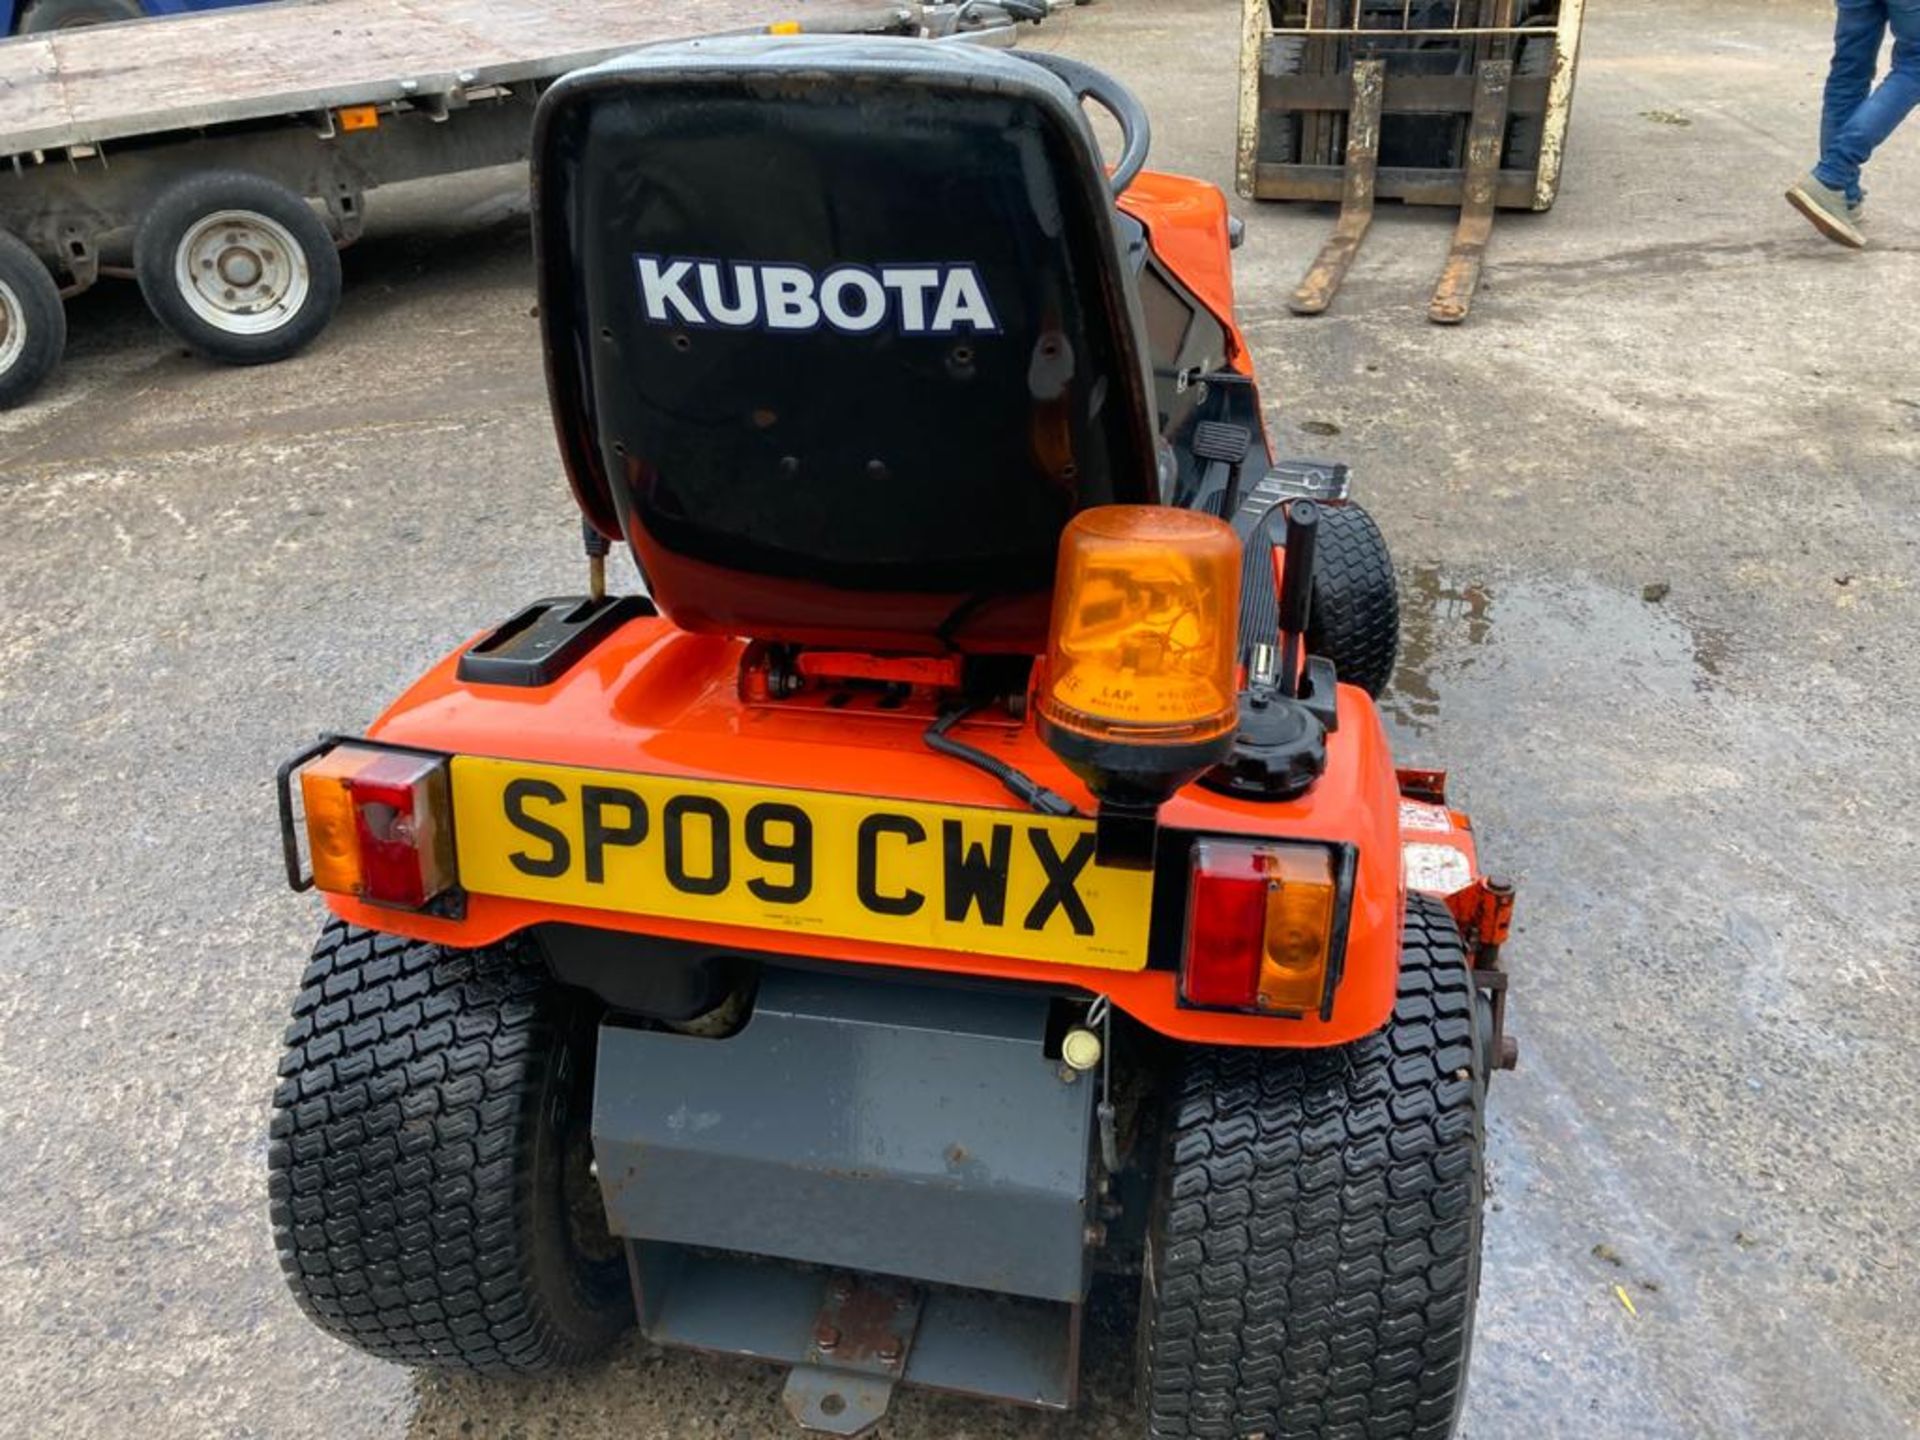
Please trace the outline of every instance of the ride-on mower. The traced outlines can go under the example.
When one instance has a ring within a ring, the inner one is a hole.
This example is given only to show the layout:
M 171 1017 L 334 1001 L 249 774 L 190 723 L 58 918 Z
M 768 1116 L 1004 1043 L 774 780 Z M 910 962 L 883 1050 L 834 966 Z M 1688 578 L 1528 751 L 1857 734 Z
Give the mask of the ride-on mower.
M 1336 466 L 1274 462 L 1232 303 L 1228 252 L 1239 231 L 1213 187 L 1146 171 L 1147 119 L 1116 82 L 1074 61 L 943 42 L 779 37 L 673 44 L 570 76 L 546 94 L 534 134 L 539 305 L 559 447 L 588 531 L 592 594 L 536 602 L 445 659 L 359 738 L 328 737 L 283 768 L 279 794 L 290 878 L 332 910 L 295 1004 L 271 1129 L 272 1226 L 293 1293 L 319 1326 L 375 1355 L 420 1367 L 523 1375 L 590 1358 L 636 1321 L 649 1339 L 788 1364 L 785 1404 L 808 1429 L 858 1434 L 906 1383 L 1060 1409 L 1074 1403 L 1085 1305 L 1097 1272 L 1137 1286 L 1140 1384 L 1150 1436 L 1449 1436 L 1463 1395 L 1480 1261 L 1485 1084 L 1505 1056 L 1499 952 L 1512 906 L 1432 772 L 1396 772 L 1373 697 L 1392 666 L 1398 618 L 1386 549 Z M 627 542 L 647 594 L 606 595 L 604 555 Z M 1119 118 L 1124 146 L 1108 172 L 1084 102 Z

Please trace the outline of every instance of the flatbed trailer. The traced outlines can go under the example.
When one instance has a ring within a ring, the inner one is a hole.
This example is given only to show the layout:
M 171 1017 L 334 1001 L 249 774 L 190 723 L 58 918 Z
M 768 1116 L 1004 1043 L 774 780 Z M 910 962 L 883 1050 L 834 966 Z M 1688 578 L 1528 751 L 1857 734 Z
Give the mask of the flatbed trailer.
M 700 35 L 785 30 L 914 33 L 927 22 L 922 5 L 875 0 L 294 0 L 284 3 L 0 40 L 0 409 L 23 400 L 57 365 L 66 337 L 62 301 L 106 277 L 135 278 L 157 318 L 194 348 L 216 360 L 252 364 L 289 355 L 325 327 L 339 296 L 338 249 L 360 235 L 365 193 L 383 185 L 525 161 L 534 102 L 549 83 L 573 69 L 651 43 Z

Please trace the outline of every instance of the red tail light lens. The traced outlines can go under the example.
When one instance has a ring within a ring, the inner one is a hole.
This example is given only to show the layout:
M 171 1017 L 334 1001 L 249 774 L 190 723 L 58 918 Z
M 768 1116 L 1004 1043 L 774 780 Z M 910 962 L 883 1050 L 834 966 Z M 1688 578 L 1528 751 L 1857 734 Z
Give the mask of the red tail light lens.
M 1191 862 L 1187 930 L 1180 989 L 1186 1003 L 1200 1007 L 1300 1014 L 1318 1010 L 1324 998 L 1339 908 L 1333 854 L 1323 847 L 1209 839 L 1195 842 Z
M 422 909 L 455 884 L 448 765 L 444 759 L 357 745 L 339 745 L 300 773 L 315 884 L 321 889 L 399 908 Z

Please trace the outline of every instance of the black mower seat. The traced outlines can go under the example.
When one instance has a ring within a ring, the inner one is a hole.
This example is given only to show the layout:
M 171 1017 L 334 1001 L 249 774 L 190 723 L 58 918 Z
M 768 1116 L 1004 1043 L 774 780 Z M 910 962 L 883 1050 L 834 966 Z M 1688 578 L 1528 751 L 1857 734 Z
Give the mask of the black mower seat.
M 1158 499 L 1156 448 L 1137 302 L 1116 240 L 1111 192 L 1090 127 L 1071 89 L 1041 65 L 981 46 L 902 40 L 762 36 L 655 47 L 566 78 L 542 102 L 535 139 L 540 304 L 556 427 L 575 496 L 596 528 L 631 542 L 659 606 L 683 628 L 870 649 L 1034 652 L 1042 647 L 1059 531 L 1081 507 Z

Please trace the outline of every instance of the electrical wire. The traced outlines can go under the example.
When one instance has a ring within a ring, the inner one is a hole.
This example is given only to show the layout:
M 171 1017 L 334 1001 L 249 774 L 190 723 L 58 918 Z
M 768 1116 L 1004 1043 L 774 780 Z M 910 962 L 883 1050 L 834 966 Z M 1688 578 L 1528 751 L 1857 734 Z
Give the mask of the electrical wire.
M 977 704 L 966 704 L 949 711 L 934 721 L 923 734 L 924 741 L 932 750 L 980 769 L 993 776 L 1012 794 L 1038 813 L 1057 817 L 1078 816 L 1080 812 L 1073 802 L 992 755 L 950 737 L 948 731 L 981 707 Z

